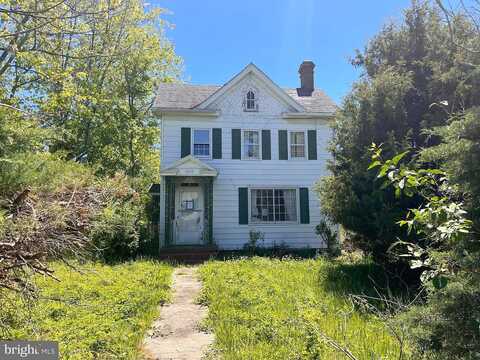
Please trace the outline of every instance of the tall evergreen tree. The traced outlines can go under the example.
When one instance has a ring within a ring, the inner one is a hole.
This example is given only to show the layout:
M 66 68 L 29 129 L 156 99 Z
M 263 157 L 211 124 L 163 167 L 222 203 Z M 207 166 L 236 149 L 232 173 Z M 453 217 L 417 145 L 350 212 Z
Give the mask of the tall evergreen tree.
M 471 55 L 451 42 L 447 24 L 443 21 L 437 8 L 427 3 L 413 2 L 411 7 L 407 10 L 401 23 L 388 25 L 370 42 L 362 53 L 358 52 L 352 63 L 363 70 L 363 76 L 354 86 L 343 102 L 342 109 L 338 112 L 333 129 L 333 138 L 330 148 L 333 159 L 328 165 L 332 175 L 322 180 L 318 187 L 323 209 L 331 220 L 342 225 L 350 232 L 352 241 L 360 248 L 372 254 L 379 260 L 385 260 L 388 247 L 400 236 L 406 239 L 416 236 L 407 234 L 396 224 L 408 208 L 416 207 L 422 199 L 416 197 L 408 198 L 397 197 L 392 189 L 381 189 L 382 182 L 377 180 L 375 171 L 368 170 L 371 155 L 368 150 L 372 143 L 383 144 L 384 154 L 388 157 L 410 148 L 414 158 L 420 149 L 438 144 L 438 137 L 427 135 L 424 130 L 446 123 L 451 113 L 480 103 L 478 73 L 473 73 L 467 64 Z M 459 16 L 452 20 L 457 26 L 457 38 L 464 41 L 471 41 L 473 26 L 465 17 Z

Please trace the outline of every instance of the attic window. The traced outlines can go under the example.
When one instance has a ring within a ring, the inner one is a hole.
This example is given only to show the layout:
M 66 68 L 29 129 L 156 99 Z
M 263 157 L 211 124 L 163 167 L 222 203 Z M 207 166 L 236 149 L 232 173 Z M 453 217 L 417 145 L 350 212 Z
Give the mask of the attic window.
M 249 90 L 246 95 L 245 106 L 245 111 L 256 111 L 258 110 L 258 106 L 256 97 L 255 93 L 251 90 Z

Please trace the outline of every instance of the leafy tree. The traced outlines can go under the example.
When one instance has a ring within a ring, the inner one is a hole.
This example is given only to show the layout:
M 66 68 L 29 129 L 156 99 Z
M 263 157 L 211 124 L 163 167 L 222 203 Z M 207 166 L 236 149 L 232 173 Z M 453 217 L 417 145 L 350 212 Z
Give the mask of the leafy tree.
M 146 176 L 151 179 L 157 173 L 159 157 L 153 145 L 158 141 L 158 125 L 149 113 L 155 84 L 162 81 L 171 81 L 178 76 L 179 60 L 163 33 L 165 25 L 161 18 L 162 10 L 155 8 L 147 11 L 144 2 L 137 0 L 96 1 L 79 0 L 49 1 L 26 0 L 7 2 L 0 10 L 4 23 L 3 32 L 0 32 L 0 42 L 4 41 L 4 52 L 0 56 L 0 80 L 5 90 L 0 102 L 4 106 L 18 108 L 24 118 L 32 119 L 43 129 L 51 129 L 49 138 L 44 137 L 43 142 L 52 152 L 61 151 L 70 159 L 87 162 L 96 166 L 98 174 L 110 176 L 121 170 L 136 178 Z
M 399 237 L 407 240 L 416 237 L 396 225 L 407 209 L 417 207 L 422 200 L 419 196 L 397 198 L 393 188 L 382 189 L 374 171 L 368 169 L 371 158 L 368 150 L 372 142 L 383 145 L 384 156 L 390 157 L 407 149 L 412 149 L 408 156 L 415 158 L 421 148 L 438 144 L 438 137 L 427 134 L 423 130 L 446 124 L 451 113 L 476 105 L 480 102 L 478 95 L 480 88 L 479 73 L 472 70 L 471 63 L 478 63 L 479 54 L 470 52 L 450 42 L 449 27 L 443 21 L 437 8 L 427 3 L 413 2 L 411 8 L 406 11 L 403 22 L 386 26 L 353 61 L 354 65 L 363 69 L 364 74 L 344 100 L 342 108 L 337 114 L 330 149 L 333 159 L 328 166 L 332 175 L 322 180 L 318 187 L 323 208 L 330 220 L 341 224 L 353 234 L 352 239 L 357 246 L 370 253 L 378 260 L 385 261 L 388 247 Z M 475 26 L 466 16 L 458 16 L 451 20 L 456 26 L 456 40 L 472 46 L 480 44 L 479 37 L 472 38 Z

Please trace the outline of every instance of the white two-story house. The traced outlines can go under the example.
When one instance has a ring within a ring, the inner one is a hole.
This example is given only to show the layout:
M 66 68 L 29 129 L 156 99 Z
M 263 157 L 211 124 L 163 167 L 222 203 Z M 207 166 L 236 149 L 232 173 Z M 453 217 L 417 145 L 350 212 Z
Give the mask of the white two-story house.
M 314 63 L 305 60 L 300 66 L 300 88 L 282 89 L 252 63 L 248 65 L 223 86 L 212 86 L 177 84 L 162 84 L 158 88 L 153 111 L 161 120 L 160 247 L 184 245 L 214 245 L 223 250 L 241 249 L 248 241 L 251 230 L 264 234 L 264 246 L 285 245 L 291 248 L 321 248 L 325 246 L 315 233 L 315 227 L 321 219 L 321 205 L 312 189 L 315 182 L 326 174 L 327 144 L 331 133 L 329 123 L 337 107 L 323 91 L 314 88 Z

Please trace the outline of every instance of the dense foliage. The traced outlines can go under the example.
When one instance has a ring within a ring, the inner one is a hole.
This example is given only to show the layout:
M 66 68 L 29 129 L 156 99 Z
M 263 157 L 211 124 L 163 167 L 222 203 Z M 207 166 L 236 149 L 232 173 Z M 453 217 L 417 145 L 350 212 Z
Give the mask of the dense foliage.
M 142 228 L 145 227 L 145 217 L 143 213 L 143 204 L 138 193 L 134 191 L 128 186 L 124 186 L 119 190 L 117 185 L 117 193 L 118 197 L 105 206 L 95 219 L 92 230 L 89 235 L 93 243 L 98 249 L 102 257 L 106 260 L 124 260 L 132 257 L 137 253 L 140 246 L 140 233 Z M 116 185 L 122 184 L 122 182 L 114 179 Z
M 468 211 L 476 229 L 480 227 L 480 125 L 480 107 L 473 107 L 461 112 L 453 114 L 446 126 L 439 127 L 429 130 L 430 134 L 440 139 L 439 145 L 422 150 L 420 157 L 421 163 L 431 164 L 435 164 L 447 173 L 451 183 L 457 187 L 457 191 L 462 197 L 465 203 L 466 209 Z
M 398 227 L 396 223 L 402 218 L 407 209 L 418 206 L 421 199 L 417 197 L 396 197 L 393 188 L 382 189 L 374 171 L 368 170 L 370 159 L 369 147 L 372 143 L 383 144 L 384 154 L 388 157 L 407 149 L 411 150 L 410 157 L 414 157 L 421 148 L 438 144 L 438 136 L 430 136 L 424 130 L 447 123 L 451 113 L 479 104 L 480 74 L 474 65 L 480 63 L 480 53 L 467 51 L 465 47 L 480 48 L 480 39 L 475 34 L 475 25 L 465 16 L 458 16 L 452 19 L 455 29 L 456 39 L 466 47 L 456 46 L 452 43 L 448 27 L 438 10 L 427 3 L 414 3 L 406 12 L 402 23 L 388 25 L 370 41 L 364 52 L 358 54 L 352 63 L 364 71 L 363 77 L 354 86 L 351 92 L 345 99 L 335 121 L 333 140 L 330 147 L 333 158 L 329 166 L 332 175 L 322 180 L 319 188 L 322 204 L 329 218 L 334 222 L 342 224 L 350 233 L 355 245 L 372 254 L 378 260 L 384 261 L 389 247 L 398 237 L 409 239 L 415 236 Z
M 410 330 L 411 343 L 415 345 L 418 353 L 429 359 L 473 359 L 480 350 L 480 334 L 479 330 L 480 308 L 480 244 L 478 234 L 478 221 L 477 210 L 469 211 L 476 202 L 477 194 L 472 190 L 477 180 L 467 181 L 461 187 L 453 179 L 463 178 L 462 174 L 450 175 L 445 170 L 425 168 L 426 164 L 420 161 L 403 162 L 406 153 L 400 154 L 392 159 L 383 160 L 381 149 L 373 145 L 373 168 L 379 167 L 379 178 L 389 178 L 384 182 L 385 186 L 392 184 L 398 197 L 420 196 L 423 200 L 422 204 L 417 208 L 410 209 L 403 220 L 399 221 L 399 225 L 407 227 L 409 232 L 416 232 L 418 239 L 414 242 L 399 240 L 391 246 L 390 251 L 399 257 L 409 261 L 411 268 L 422 269 L 421 277 L 426 295 L 426 303 L 415 306 L 399 317 Z M 440 154 L 438 160 L 449 158 L 458 151 L 457 145 L 449 142 L 458 128 L 458 124 L 435 129 L 444 142 L 421 153 L 430 159 Z M 464 142 L 460 146 L 463 150 L 460 158 L 469 158 L 479 149 Z M 464 120 L 468 123 L 471 119 L 472 113 L 456 118 L 452 124 Z M 471 133 L 467 136 L 471 142 L 479 134 Z M 469 164 L 464 163 L 463 173 L 468 173 Z
M 0 285 L 21 289 L 25 284 L 21 258 L 28 258 L 30 270 L 51 273 L 44 263 L 47 258 L 87 255 L 87 251 L 98 249 L 101 257 L 111 260 L 135 256 L 145 239 L 145 212 L 146 192 L 150 184 L 158 181 L 159 157 L 157 146 L 159 126 L 150 111 L 156 83 L 176 80 L 178 76 L 180 61 L 164 34 L 165 24 L 161 17 L 163 10 L 149 5 L 140 0 L 91 1 L 83 0 L 41 1 L 33 0 L 14 0 L 0 3 L 0 257 Z
M 60 283 L 53 279 L 38 276 L 34 279 L 40 289 L 38 301 L 31 303 L 25 303 L 19 298 L 12 299 L 12 294 L 0 294 L 9 298 L 0 298 L 2 309 L 0 313 L 0 338 L 5 338 L 32 340 L 36 339 L 58 341 L 62 359 L 135 359 L 139 357 L 139 344 L 144 334 L 157 314 L 159 304 L 168 301 L 172 269 L 168 265 L 145 261 L 138 261 L 112 266 L 97 264 L 79 265 L 83 273 L 75 271 L 63 264 L 55 264 L 53 268 Z M 5 332 L 5 324 L 10 331 Z
M 363 78 L 355 84 L 337 115 L 331 147 L 333 159 L 329 166 L 333 174 L 319 184 L 320 196 L 330 219 L 343 225 L 355 245 L 386 265 L 387 272 L 393 263 L 408 265 L 421 281 L 416 301 L 396 318 L 408 331 L 408 339 L 418 359 L 475 359 L 480 352 L 480 238 L 480 110 L 480 33 L 478 29 L 478 9 L 461 5 L 460 12 L 452 11 L 439 0 L 433 4 L 413 2 L 402 23 L 389 25 L 369 43 L 364 52 L 357 55 L 354 64 L 364 70 Z

